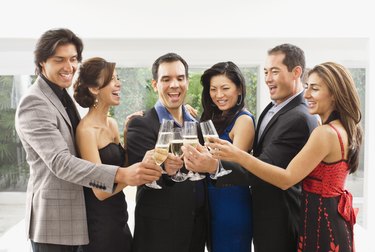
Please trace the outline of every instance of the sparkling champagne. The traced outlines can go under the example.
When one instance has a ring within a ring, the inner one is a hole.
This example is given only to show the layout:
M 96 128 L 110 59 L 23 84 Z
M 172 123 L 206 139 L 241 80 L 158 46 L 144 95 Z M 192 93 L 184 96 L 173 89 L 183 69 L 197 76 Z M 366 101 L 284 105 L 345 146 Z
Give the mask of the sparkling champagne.
M 194 147 L 196 147 L 197 146 L 199 142 L 197 136 L 191 135 L 185 135 L 184 137 L 183 144 L 188 144 Z
M 161 144 L 159 145 L 157 144 L 154 151 L 154 159 L 157 165 L 161 165 L 167 158 L 169 150 L 169 144 Z

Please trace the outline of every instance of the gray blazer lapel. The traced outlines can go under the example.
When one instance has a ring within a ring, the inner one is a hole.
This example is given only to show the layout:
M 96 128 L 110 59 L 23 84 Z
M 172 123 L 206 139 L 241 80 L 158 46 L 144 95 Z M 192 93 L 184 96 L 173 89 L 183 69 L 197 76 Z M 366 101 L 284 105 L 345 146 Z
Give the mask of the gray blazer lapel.
M 72 126 L 68 115 L 64 107 L 59 99 L 53 91 L 48 85 L 42 78 L 38 77 L 36 81 L 36 83 L 42 92 L 50 101 L 56 108 L 63 117 L 64 119 L 71 129 L 72 129 Z

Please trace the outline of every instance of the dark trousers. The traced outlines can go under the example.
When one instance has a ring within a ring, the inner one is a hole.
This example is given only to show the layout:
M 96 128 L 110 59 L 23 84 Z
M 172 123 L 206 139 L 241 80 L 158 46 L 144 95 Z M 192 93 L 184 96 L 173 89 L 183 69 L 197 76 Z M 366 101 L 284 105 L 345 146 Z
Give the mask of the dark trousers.
M 205 249 L 205 247 L 207 239 L 207 217 L 205 212 L 204 211 L 200 211 L 195 217 L 194 223 L 194 227 L 192 236 L 190 244 L 189 252 L 203 252 Z
M 38 243 L 31 241 L 32 251 L 35 252 L 79 252 L 81 251 L 80 246 L 61 245 L 56 244 Z

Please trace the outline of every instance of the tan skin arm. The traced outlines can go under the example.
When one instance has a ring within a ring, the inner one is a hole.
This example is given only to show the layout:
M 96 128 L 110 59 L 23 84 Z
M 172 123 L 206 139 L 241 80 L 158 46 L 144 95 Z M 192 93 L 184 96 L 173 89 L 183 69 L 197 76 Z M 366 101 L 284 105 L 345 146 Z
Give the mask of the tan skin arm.
M 128 185 L 136 186 L 156 180 L 161 176 L 161 170 L 160 166 L 155 165 L 152 156 L 153 151 L 148 151 L 145 155 L 143 161 L 132 165 L 126 168 L 120 167 L 116 174 L 115 181 L 118 182 L 120 181 L 124 183 L 118 183 L 117 187 L 113 193 L 108 193 L 103 191 L 99 189 L 92 188 L 95 195 L 99 200 L 103 200 L 119 192 Z M 78 148 L 80 152 L 81 157 L 84 159 L 97 164 L 101 164 L 101 162 L 98 149 L 100 148 L 98 144 L 98 140 L 97 135 L 95 129 L 91 128 L 84 128 L 79 125 L 76 132 L 76 139 Z M 110 127 L 113 129 L 117 129 L 117 124 L 112 120 Z M 114 143 L 119 143 L 119 135 L 117 134 L 114 139 Z
M 81 158 L 94 163 L 98 164 L 102 164 L 99 154 L 98 147 L 97 138 L 95 130 L 92 128 L 83 129 L 78 126 L 76 133 L 76 141 L 80 154 Z M 92 188 L 95 195 L 99 200 L 103 200 L 117 193 L 127 186 L 124 184 L 118 184 L 115 191 L 111 194 L 98 189 Z
M 226 141 L 218 139 L 211 139 L 212 143 L 206 145 L 213 148 L 212 154 L 217 158 L 223 160 L 236 162 L 259 178 L 284 190 L 285 190 L 301 181 L 312 172 L 321 161 L 331 162 L 336 161 L 341 159 L 340 148 L 337 144 L 337 135 L 327 124 L 316 128 L 312 133 L 308 141 L 303 148 L 289 164 L 287 168 L 285 169 L 266 163 L 241 150 L 235 146 Z
M 184 154 L 184 159 L 186 166 L 191 170 L 195 172 L 208 173 L 214 174 L 216 171 L 218 166 L 218 162 L 214 159 L 209 151 L 204 147 L 199 144 L 197 148 L 187 145 L 182 147 Z M 243 115 L 238 118 L 229 135 L 233 142 L 233 146 L 234 146 L 239 150 L 246 152 L 252 149 L 255 133 L 254 125 L 252 120 L 253 119 L 246 115 Z M 201 166 L 203 162 L 205 165 Z
M 233 145 L 244 151 L 248 151 L 252 149 L 255 133 L 254 125 L 253 122 L 252 118 L 247 115 L 240 115 L 234 124 L 233 128 L 229 134 L 230 138 L 232 139 Z

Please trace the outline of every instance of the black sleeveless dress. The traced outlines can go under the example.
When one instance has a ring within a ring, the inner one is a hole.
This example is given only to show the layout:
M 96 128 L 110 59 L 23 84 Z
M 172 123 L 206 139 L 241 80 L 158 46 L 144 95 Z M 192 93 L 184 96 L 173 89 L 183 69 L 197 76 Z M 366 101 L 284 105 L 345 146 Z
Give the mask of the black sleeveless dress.
M 122 191 L 103 201 L 98 200 L 94 194 L 91 188 L 84 188 L 86 207 L 88 224 L 89 240 L 89 245 L 82 246 L 83 252 L 103 252 L 107 251 L 116 252 L 130 252 L 131 250 L 132 236 L 127 223 L 128 219 L 127 206 L 124 193 Z M 103 164 L 107 164 L 123 166 L 125 161 L 125 151 L 120 144 L 111 143 L 99 150 L 100 157 Z

